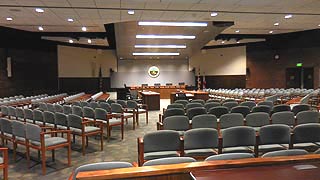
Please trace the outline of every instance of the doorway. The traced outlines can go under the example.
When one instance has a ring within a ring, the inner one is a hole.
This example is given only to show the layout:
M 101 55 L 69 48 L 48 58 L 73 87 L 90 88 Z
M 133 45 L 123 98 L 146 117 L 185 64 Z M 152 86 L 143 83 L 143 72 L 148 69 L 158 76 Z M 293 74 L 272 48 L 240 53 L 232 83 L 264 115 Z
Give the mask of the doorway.
M 300 88 L 313 89 L 314 85 L 314 69 L 313 67 L 309 68 L 300 67 L 296 67 L 294 68 L 287 68 L 286 71 L 286 88 Z

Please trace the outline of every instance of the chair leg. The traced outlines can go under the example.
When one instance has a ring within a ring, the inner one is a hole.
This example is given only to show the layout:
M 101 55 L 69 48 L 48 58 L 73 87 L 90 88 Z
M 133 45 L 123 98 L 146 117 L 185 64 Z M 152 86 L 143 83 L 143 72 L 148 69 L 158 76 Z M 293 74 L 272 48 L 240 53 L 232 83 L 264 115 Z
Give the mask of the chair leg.
M 75 134 L 73 134 L 73 143 L 75 143 Z
M 42 149 L 41 151 L 41 155 L 42 159 L 41 157 L 42 161 L 42 174 L 45 175 L 46 173 L 46 151 Z
M 101 151 L 103 151 L 103 131 L 101 131 L 100 136 L 101 141 L 100 139 L 101 143 L 100 141 L 101 144 Z
M 28 145 L 26 147 L 26 151 L 27 165 L 29 169 L 30 167 L 30 149 Z
M 107 130 L 107 140 L 109 143 L 111 134 L 111 129 L 108 125 Z
M 71 143 L 69 142 L 68 146 L 68 150 L 67 154 L 68 156 L 68 166 L 71 166 Z
M 125 124 L 121 123 L 121 138 L 123 141 L 124 137 L 124 125 Z
M 82 135 L 82 154 L 84 157 L 85 153 L 85 137 L 86 136 Z
M 6 168 L 3 168 L 3 178 L 4 180 L 8 180 L 8 167 L 4 167 Z
M 13 143 L 13 158 L 15 162 L 16 160 L 16 150 L 18 145 L 16 144 L 18 143 Z
M 148 111 L 146 111 L 146 122 L 148 125 Z
M 55 150 L 53 148 L 52 153 L 52 160 L 54 163 L 55 159 Z
M 88 147 L 88 136 L 86 136 L 86 147 Z
M 139 113 L 136 113 L 135 116 L 137 125 L 139 126 Z
M 136 125 L 135 119 L 136 121 L 135 116 L 133 116 L 133 130 L 135 130 L 135 123 Z

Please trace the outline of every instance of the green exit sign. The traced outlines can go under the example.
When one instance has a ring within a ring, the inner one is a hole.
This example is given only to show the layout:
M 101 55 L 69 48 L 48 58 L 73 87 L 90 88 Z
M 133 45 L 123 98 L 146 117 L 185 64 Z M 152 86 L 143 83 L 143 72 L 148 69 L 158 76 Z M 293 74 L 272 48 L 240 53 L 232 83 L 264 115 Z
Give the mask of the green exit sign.
M 296 67 L 302 67 L 303 63 L 298 63 L 297 62 Z

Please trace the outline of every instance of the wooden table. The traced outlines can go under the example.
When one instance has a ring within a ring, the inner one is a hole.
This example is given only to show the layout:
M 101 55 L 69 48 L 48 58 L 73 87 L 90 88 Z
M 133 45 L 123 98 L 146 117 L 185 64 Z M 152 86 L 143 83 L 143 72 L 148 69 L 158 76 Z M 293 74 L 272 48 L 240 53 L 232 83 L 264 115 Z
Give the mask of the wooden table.
M 148 110 L 160 110 L 160 93 L 151 91 L 141 91 L 140 93 L 142 97 L 142 100 L 143 104 L 147 104 L 148 106 Z
M 139 86 L 133 86 L 129 88 L 132 90 L 142 91 L 144 90 L 156 92 L 160 93 L 160 99 L 169 99 L 172 92 L 176 92 L 180 90 L 185 90 L 185 85 L 181 86 L 143 86 L 145 87 Z
M 185 91 L 176 92 L 172 92 L 170 95 L 170 101 L 172 105 L 176 99 L 176 93 L 185 93 L 187 96 L 187 98 L 192 99 L 201 99 L 205 100 L 205 101 L 209 99 L 209 94 L 208 92 L 200 91 L 189 91 L 183 90 Z

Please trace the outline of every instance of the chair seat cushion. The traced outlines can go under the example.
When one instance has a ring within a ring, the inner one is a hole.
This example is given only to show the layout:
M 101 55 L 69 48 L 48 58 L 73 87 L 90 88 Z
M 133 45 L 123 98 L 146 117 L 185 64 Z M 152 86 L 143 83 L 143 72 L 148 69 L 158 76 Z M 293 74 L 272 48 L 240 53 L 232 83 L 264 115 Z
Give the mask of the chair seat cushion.
M 133 113 L 123 113 L 124 118 L 129 117 L 133 117 Z
M 223 148 L 222 151 L 224 153 L 232 153 L 236 152 L 241 153 L 252 153 L 252 149 L 248 147 L 242 146 L 238 146 L 240 147 L 231 147 Z
M 138 109 L 138 113 L 144 113 L 148 110 L 145 109 Z
M 4 163 L 3 162 L 3 158 L 1 156 L 0 158 L 0 164 Z
M 157 152 L 152 152 L 144 153 L 144 159 L 147 160 L 162 158 L 167 157 L 179 157 L 179 153 L 176 151 L 161 151 Z
M 213 149 L 192 149 L 188 150 L 185 150 L 184 153 L 185 156 L 209 156 L 217 154 L 215 150 Z
M 294 146 L 294 148 L 304 148 L 313 147 L 317 147 L 318 145 L 314 143 L 295 143 Z
M 111 118 L 113 119 L 109 119 L 109 125 L 112 125 L 121 123 L 121 119 L 117 118 Z M 96 121 L 101 122 L 105 124 L 107 124 L 107 121 L 98 119 L 96 119 Z
M 94 121 L 95 119 L 87 117 L 84 117 L 84 119 L 90 121 Z
M 60 137 L 48 137 L 50 138 L 46 138 L 45 141 L 45 146 L 47 147 L 57 145 L 62 144 L 67 142 L 67 139 Z M 31 143 L 35 145 L 40 146 L 40 142 L 35 141 L 31 141 Z
M 97 131 L 101 129 L 93 126 L 85 126 L 84 132 L 87 133 Z M 82 130 L 77 128 L 74 128 L 70 127 L 70 131 L 71 129 L 72 131 L 77 133 L 81 133 Z
M 29 119 L 26 119 L 26 122 L 31 123 L 33 123 L 33 120 Z
M 4 135 L 4 136 L 12 138 L 12 134 L 7 133 L 3 133 Z
M 267 145 L 259 145 L 259 151 L 265 151 L 263 152 L 270 151 L 283 150 L 287 148 L 279 144 L 269 144 Z
M 57 126 L 58 129 L 63 129 L 64 130 L 68 129 L 66 126 L 58 125 Z

